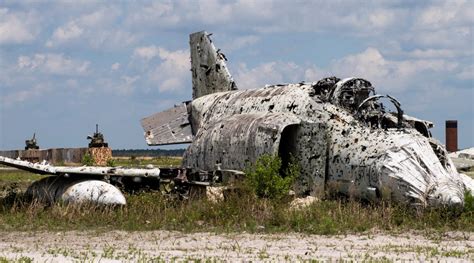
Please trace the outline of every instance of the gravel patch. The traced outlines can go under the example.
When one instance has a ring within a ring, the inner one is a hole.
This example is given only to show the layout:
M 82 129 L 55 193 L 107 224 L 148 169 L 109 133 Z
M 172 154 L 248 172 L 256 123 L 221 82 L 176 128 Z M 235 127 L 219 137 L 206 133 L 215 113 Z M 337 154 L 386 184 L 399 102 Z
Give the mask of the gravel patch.
M 237 233 L 227 234 L 205 233 L 186 233 L 170 231 L 149 231 L 137 232 L 115 231 L 102 232 L 92 231 L 69 231 L 65 232 L 0 232 L 0 257 L 10 260 L 31 259 L 36 262 L 71 262 L 76 261 L 99 262 L 109 262 L 188 261 L 206 260 L 215 261 L 248 261 L 259 262 L 323 260 L 328 261 L 342 260 L 425 261 L 474 262 L 474 233 L 449 232 L 437 237 L 429 237 L 414 233 L 396 234 L 379 233 L 325 236 L 293 233 L 285 234 L 259 234 Z

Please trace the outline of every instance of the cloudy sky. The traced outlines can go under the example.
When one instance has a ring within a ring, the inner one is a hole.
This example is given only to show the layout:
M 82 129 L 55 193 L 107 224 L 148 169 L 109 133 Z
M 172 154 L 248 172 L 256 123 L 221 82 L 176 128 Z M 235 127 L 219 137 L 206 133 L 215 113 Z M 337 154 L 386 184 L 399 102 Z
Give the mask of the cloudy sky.
M 0 149 L 15 149 L 24 147 L 24 140 L 36 133 L 41 148 L 87 146 L 86 136 L 92 133 L 97 122 L 112 148 L 146 148 L 139 119 L 191 98 L 190 64 L 188 42 L 189 33 L 205 30 L 213 34 L 214 43 L 227 55 L 229 68 L 239 88 L 256 88 L 268 84 L 318 80 L 325 76 L 335 75 L 341 77 L 357 76 L 371 80 L 378 93 L 391 94 L 399 99 L 407 114 L 434 121 L 434 135 L 444 143 L 444 120 L 456 118 L 459 122 L 459 144 L 461 148 L 474 146 L 474 58 L 474 39 L 473 35 L 474 1 L 298 1 L 246 0 L 224 1 L 211 0 L 193 1 L 58 1 L 16 1 L 2 0 L 0 7 Z

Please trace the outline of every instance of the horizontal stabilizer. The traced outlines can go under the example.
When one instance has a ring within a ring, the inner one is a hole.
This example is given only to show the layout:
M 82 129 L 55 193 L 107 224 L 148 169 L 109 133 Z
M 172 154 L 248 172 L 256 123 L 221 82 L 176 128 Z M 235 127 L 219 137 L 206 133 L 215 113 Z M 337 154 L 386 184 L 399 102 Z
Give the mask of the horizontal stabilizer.
M 141 124 L 145 132 L 145 139 L 148 145 L 152 146 L 154 145 L 158 145 L 179 144 L 192 142 L 193 137 L 192 132 L 191 125 L 189 121 L 187 107 L 186 103 L 182 103 L 181 105 L 177 105 L 170 109 L 152 115 L 141 120 Z

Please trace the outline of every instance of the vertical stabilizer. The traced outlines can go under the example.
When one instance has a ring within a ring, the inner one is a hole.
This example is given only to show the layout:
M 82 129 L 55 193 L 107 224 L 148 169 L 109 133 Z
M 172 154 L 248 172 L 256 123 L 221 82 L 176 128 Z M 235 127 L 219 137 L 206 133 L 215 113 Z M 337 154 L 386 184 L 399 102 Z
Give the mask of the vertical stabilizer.
M 237 89 L 233 79 L 228 70 L 225 61 L 227 60 L 224 55 L 217 50 L 208 35 L 204 30 L 200 32 L 197 32 L 190 35 L 191 64 L 193 91 L 193 99 L 217 92 L 229 91 Z

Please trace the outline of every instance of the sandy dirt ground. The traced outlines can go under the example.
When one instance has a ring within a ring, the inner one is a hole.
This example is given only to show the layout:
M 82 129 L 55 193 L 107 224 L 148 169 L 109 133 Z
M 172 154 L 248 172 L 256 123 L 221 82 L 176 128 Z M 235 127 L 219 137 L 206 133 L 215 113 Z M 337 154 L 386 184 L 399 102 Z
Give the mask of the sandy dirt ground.
M 233 262 L 237 261 L 270 262 L 319 260 L 328 261 L 348 260 L 417 261 L 474 262 L 474 233 L 449 233 L 434 237 L 428 237 L 412 233 L 406 234 L 372 234 L 329 236 L 298 234 L 249 234 L 245 233 L 229 234 L 201 233 L 187 233 L 164 231 L 132 232 L 118 231 L 101 232 L 92 231 L 70 231 L 66 232 L 0 232 L 0 259 L 32 261 L 37 262 L 155 262 L 166 261 L 224 261 Z

